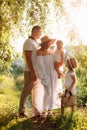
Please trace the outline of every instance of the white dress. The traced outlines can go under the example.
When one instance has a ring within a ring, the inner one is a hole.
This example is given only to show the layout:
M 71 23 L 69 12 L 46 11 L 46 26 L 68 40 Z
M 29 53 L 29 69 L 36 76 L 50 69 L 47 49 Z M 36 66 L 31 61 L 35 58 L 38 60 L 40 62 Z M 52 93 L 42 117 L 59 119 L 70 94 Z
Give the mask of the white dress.
M 75 71 L 70 71 L 72 72 L 66 72 L 65 77 L 65 89 L 68 89 L 71 85 L 72 84 L 72 80 L 71 76 L 75 76 L 76 78 L 76 74 Z M 75 86 L 71 89 L 71 93 L 74 95 L 76 95 L 76 87 Z
M 42 56 L 36 56 L 36 59 L 34 55 L 34 58 L 36 60 L 33 60 L 34 69 L 37 70 L 38 74 L 39 79 L 40 77 L 39 84 L 36 88 L 33 88 L 32 93 L 33 93 L 32 96 L 33 102 L 32 100 L 32 105 L 37 107 L 36 108 L 38 111 L 39 109 L 40 114 L 42 111 L 49 110 L 57 108 L 60 108 L 61 106 L 61 100 L 58 96 L 58 93 L 62 92 L 62 83 L 60 78 L 59 80 L 56 72 L 54 68 L 54 64 L 53 55 L 49 54 L 48 55 Z

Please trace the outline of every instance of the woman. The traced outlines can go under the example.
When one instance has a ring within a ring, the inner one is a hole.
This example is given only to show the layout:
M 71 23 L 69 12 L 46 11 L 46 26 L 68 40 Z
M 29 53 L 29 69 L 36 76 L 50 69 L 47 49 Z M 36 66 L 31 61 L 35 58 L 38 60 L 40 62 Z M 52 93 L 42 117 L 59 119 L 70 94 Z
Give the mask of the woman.
M 56 85 L 57 87 L 59 82 L 58 80 L 58 76 L 54 68 L 54 62 L 52 53 L 53 53 L 51 49 L 50 50 L 50 46 L 55 42 L 55 39 L 50 39 L 46 36 L 44 36 L 41 40 L 42 44 L 41 42 L 40 48 L 36 51 L 38 52 L 33 52 L 32 59 L 34 69 L 37 71 L 37 74 L 40 80 L 38 80 L 39 84 L 36 88 L 33 88 L 32 93 L 32 103 L 34 110 L 34 114 L 36 115 L 41 114 L 45 114 L 47 112 L 49 114 L 50 114 L 50 110 L 52 110 L 52 109 L 60 107 L 61 105 L 59 107 L 57 103 L 56 105 L 56 100 L 57 94 L 56 96 L 57 90 L 56 92 L 57 88 Z M 59 102 L 61 102 L 60 100 Z M 60 83 L 61 85 L 61 82 Z

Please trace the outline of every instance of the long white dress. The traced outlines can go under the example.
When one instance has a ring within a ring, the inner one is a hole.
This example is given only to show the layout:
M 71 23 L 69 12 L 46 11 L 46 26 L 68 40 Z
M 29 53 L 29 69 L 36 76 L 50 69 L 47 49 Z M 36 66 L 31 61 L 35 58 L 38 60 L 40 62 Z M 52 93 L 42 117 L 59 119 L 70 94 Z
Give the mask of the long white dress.
M 58 93 L 62 92 L 62 84 L 61 79 L 58 79 L 58 76 L 54 68 L 54 64 L 53 55 L 51 54 L 47 54 L 49 55 L 41 56 L 36 56 L 34 55 L 32 59 L 33 59 L 32 62 L 33 60 L 33 65 L 34 69 L 38 72 L 38 76 L 40 80 L 38 80 L 38 86 L 34 88 L 33 87 L 32 94 L 32 106 L 37 109 L 40 113 L 46 110 L 51 110 L 56 108 L 60 108 L 61 106 L 61 100 L 58 95 Z

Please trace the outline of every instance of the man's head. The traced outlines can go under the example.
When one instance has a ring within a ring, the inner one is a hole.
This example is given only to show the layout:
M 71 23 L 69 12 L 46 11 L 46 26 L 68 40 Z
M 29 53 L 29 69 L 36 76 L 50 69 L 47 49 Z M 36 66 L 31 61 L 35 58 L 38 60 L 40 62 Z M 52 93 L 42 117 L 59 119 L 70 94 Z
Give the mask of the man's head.
M 31 36 L 35 39 L 39 39 L 41 35 L 41 27 L 37 25 L 35 27 L 34 25 L 32 29 Z

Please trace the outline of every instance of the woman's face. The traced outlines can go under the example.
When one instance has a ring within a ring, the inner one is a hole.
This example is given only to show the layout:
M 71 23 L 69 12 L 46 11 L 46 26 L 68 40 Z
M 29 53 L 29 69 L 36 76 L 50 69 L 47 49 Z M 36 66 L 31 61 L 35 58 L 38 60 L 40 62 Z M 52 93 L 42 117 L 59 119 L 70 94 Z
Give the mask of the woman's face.
M 49 39 L 48 46 L 49 48 L 50 46 L 50 45 L 54 44 L 56 40 L 57 39 L 51 39 L 50 41 Z
M 45 42 L 41 44 L 41 47 L 44 49 L 48 49 L 55 41 L 55 39 L 51 39 L 51 40 Z

